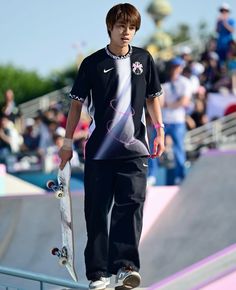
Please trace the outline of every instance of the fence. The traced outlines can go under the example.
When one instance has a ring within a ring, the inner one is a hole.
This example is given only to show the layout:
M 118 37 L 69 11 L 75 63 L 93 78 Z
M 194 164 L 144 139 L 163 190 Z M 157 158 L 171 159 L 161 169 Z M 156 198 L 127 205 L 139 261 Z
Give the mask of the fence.
M 8 275 L 11 276 L 32 281 L 39 282 L 39 287 L 38 289 L 42 290 L 46 290 L 46 284 L 51 284 L 49 285 L 68 287 L 72 289 L 82 290 L 87 289 L 87 286 L 71 281 L 64 280 L 47 276 L 42 274 L 29 272 L 24 271 L 12 268 L 2 267 L 0 265 L 0 274 Z M 27 290 L 17 287 L 12 287 L 0 284 L 0 289 L 3 290 Z
M 225 145 L 226 144 L 236 144 L 236 112 L 231 114 L 223 117 L 217 120 L 208 123 L 198 128 L 192 130 L 187 133 L 185 140 L 185 146 L 187 151 L 192 151 L 196 150 L 200 147 L 206 146 L 206 147 L 212 144 L 217 148 Z

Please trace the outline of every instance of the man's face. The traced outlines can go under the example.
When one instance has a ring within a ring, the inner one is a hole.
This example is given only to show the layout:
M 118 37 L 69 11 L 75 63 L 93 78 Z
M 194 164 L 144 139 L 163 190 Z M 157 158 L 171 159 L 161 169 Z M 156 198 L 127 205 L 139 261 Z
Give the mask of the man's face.
M 111 37 L 111 42 L 120 47 L 126 47 L 132 40 L 134 36 L 136 31 L 136 27 L 133 25 L 129 23 L 125 23 L 124 21 L 120 20 L 118 20 L 114 25 L 112 29 L 110 29 Z
M 183 71 L 183 66 L 179 65 L 175 65 L 172 67 L 172 71 L 174 75 L 178 75 L 182 73 Z
M 229 16 L 229 11 L 225 9 L 221 9 L 220 12 L 222 20 L 223 19 L 227 19 Z

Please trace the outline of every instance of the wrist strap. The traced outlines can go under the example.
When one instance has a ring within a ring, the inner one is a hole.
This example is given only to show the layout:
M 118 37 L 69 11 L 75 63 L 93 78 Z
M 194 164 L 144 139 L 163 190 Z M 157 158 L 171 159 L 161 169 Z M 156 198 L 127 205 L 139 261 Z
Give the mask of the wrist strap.
M 63 149 L 68 150 L 72 150 L 73 143 L 73 139 L 65 138 L 64 137 L 63 146 L 62 145 Z
M 158 129 L 163 128 L 164 130 L 165 126 L 163 123 L 155 123 L 154 125 L 155 129 Z

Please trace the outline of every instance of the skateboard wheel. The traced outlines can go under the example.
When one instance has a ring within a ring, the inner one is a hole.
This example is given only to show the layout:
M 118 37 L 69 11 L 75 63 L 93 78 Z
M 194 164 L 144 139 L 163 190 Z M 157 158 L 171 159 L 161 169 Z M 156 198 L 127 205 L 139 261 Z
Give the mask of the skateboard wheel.
M 59 258 L 59 265 L 64 266 L 66 265 L 68 260 L 67 259 L 66 257 L 63 257 Z
M 48 180 L 50 181 L 47 181 L 46 185 L 48 189 L 52 189 L 53 186 L 55 186 L 55 182 L 52 180 Z
M 59 253 L 59 249 L 57 248 L 53 248 L 51 251 L 52 255 L 57 255 Z
M 64 195 L 63 191 L 59 190 L 60 191 L 56 191 L 55 195 L 57 199 L 58 198 L 59 199 L 63 197 Z

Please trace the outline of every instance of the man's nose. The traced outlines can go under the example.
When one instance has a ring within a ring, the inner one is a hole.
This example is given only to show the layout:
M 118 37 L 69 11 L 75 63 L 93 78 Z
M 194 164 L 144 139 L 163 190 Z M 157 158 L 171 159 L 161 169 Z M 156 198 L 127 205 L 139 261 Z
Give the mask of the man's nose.
M 128 28 L 130 27 L 125 27 L 124 29 L 124 33 L 129 34 L 130 29 Z

